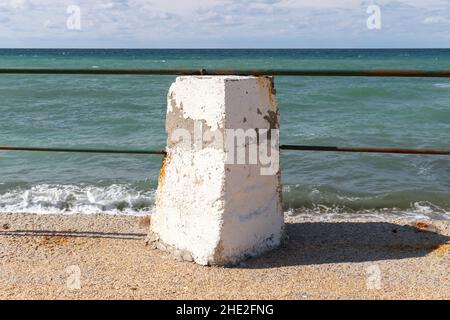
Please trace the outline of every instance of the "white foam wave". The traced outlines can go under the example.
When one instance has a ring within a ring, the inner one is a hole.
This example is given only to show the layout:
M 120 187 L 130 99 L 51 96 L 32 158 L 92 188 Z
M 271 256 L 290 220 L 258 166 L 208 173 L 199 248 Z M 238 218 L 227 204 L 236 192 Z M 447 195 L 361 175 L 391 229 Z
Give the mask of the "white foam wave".
M 419 217 L 425 219 L 441 218 L 446 220 L 450 220 L 450 213 L 444 209 L 428 201 L 419 201 L 421 202 L 416 202 L 412 204 L 412 208 L 403 213 L 410 216 Z
M 76 213 L 93 214 L 99 213 L 114 214 L 146 215 L 150 213 L 154 206 L 154 191 L 139 191 L 127 184 L 115 184 L 103 187 L 97 186 L 55 185 L 41 184 L 29 188 L 17 187 L 0 193 L 0 213 L 70 214 Z M 310 215 L 328 217 L 328 216 L 345 218 L 356 217 L 360 215 L 375 217 L 384 217 L 392 214 L 409 218 L 422 219 L 437 219 L 450 220 L 450 212 L 428 201 L 413 202 L 409 209 L 389 208 L 372 210 L 368 209 L 353 210 L 345 206 L 316 204 L 312 207 L 289 209 L 285 214 L 295 216 Z M 318 189 L 313 189 L 312 194 L 320 193 Z M 291 186 L 284 186 L 283 191 L 289 190 Z
M 434 84 L 435 87 L 440 88 L 450 88 L 450 83 L 438 83 Z
M 101 213 L 122 214 L 141 215 L 150 213 L 154 203 L 154 191 L 141 192 L 134 189 L 127 185 L 120 185 L 116 184 L 105 187 L 89 186 L 63 185 L 50 185 L 45 184 L 32 187 L 28 189 L 19 188 L 0 194 L 0 212 L 7 213 L 35 213 L 39 214 L 60 213 L 68 214 L 75 213 L 83 213 L 90 214 Z
M 289 209 L 285 212 L 288 216 L 303 217 L 308 217 L 312 216 L 317 218 L 324 219 L 345 218 L 345 219 L 361 217 L 380 218 L 392 216 L 401 217 L 410 219 L 439 220 L 450 220 L 450 212 L 428 201 L 419 201 L 411 204 L 411 207 L 407 209 L 392 208 L 370 209 L 353 210 L 343 206 L 329 206 L 316 204 L 311 208 L 305 208 Z

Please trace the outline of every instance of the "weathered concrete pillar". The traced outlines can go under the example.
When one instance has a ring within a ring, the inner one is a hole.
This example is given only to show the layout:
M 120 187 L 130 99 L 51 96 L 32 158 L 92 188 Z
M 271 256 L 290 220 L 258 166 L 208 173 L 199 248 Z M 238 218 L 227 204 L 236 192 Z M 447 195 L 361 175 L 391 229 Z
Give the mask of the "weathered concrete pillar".
M 167 155 L 162 166 L 149 237 L 149 241 L 154 247 L 171 252 L 179 259 L 193 261 L 205 265 L 225 265 L 236 264 L 241 260 L 279 246 L 283 236 L 284 224 L 281 202 L 281 193 L 278 144 L 279 115 L 271 79 L 266 77 L 208 76 L 188 76 L 177 78 L 169 90 L 166 129 L 168 134 Z

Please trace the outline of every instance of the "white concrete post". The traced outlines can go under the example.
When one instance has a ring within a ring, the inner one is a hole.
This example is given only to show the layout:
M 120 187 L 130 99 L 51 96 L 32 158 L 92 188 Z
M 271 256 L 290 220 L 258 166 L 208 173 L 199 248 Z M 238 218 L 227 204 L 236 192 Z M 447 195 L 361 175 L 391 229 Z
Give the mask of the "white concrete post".
M 153 214 L 148 241 L 153 247 L 173 253 L 177 259 L 192 261 L 204 265 L 233 265 L 246 258 L 279 246 L 283 237 L 284 225 L 281 198 L 278 143 L 279 116 L 271 79 L 267 77 L 205 76 L 188 76 L 177 78 L 169 90 L 166 129 L 168 135 L 167 152 L 161 171 L 156 199 L 156 206 Z

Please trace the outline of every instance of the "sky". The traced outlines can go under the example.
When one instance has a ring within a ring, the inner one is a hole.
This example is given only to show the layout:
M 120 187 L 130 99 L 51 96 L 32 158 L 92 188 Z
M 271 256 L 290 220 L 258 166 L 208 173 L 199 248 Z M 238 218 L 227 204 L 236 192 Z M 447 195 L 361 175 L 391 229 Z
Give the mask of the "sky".
M 90 0 L 0 0 L 0 47 L 5 48 L 363 48 L 450 47 L 450 0 L 307 0 Z

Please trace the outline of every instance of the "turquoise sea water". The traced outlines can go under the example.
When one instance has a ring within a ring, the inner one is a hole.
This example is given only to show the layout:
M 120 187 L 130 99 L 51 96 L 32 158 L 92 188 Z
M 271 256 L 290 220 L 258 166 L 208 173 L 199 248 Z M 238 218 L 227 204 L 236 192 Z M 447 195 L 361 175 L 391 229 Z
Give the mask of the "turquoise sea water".
M 161 149 L 165 144 L 164 123 L 167 90 L 175 77 L 13 75 L 0 75 L 0 144 L 20 146 Z M 450 79 L 329 78 L 277 77 L 275 81 L 281 113 L 281 139 L 283 144 L 296 144 L 450 149 Z M 450 219 L 450 157 L 290 152 L 284 151 L 282 155 L 282 172 L 285 210 L 294 213 L 348 213 L 373 212 L 381 214 L 399 213 Z M 135 214 L 151 211 L 161 158 L 157 156 L 134 156 L 0 152 L 0 212 L 106 212 Z M 394 69 L 450 69 L 450 50 L 66 50 L 18 50 L 0 49 L 0 67 L 167 68 L 187 67 L 198 68 Z

